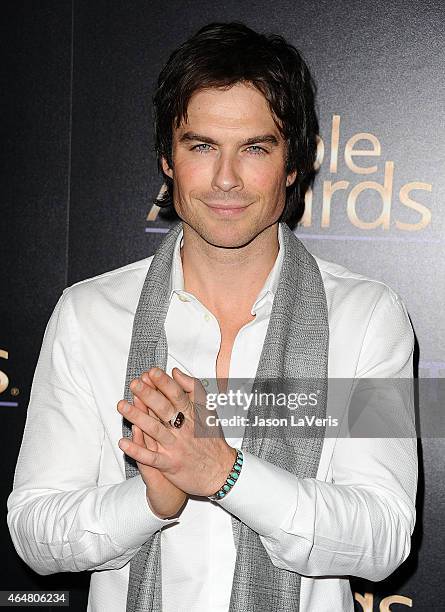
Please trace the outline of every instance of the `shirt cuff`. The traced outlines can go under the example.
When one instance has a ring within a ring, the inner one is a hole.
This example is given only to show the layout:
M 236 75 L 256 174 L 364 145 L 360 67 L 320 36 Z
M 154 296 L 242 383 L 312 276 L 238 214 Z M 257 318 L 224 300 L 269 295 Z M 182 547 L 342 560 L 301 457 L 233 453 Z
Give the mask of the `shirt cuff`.
M 289 472 L 248 452 L 243 450 L 243 466 L 235 485 L 224 498 L 216 502 L 227 511 L 236 516 L 244 523 L 260 535 L 267 536 L 276 531 L 289 515 L 290 509 L 297 510 L 299 491 L 299 478 Z
M 178 522 L 177 518 L 163 519 L 154 514 L 149 505 L 146 496 L 146 486 L 140 474 L 130 478 L 117 485 L 113 485 L 107 492 L 103 501 L 106 505 L 107 509 L 104 520 L 106 532 L 114 543 L 126 548 L 135 548 L 140 546 L 154 533 L 170 523 Z

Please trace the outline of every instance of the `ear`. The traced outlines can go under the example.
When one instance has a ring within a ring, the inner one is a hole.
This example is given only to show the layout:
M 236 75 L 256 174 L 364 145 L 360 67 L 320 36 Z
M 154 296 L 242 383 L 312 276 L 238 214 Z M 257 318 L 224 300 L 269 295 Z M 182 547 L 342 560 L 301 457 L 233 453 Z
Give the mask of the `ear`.
M 287 175 L 286 183 L 286 187 L 288 187 L 292 185 L 295 181 L 297 176 L 297 172 L 296 170 L 291 173 L 292 174 Z
M 173 178 L 173 171 L 169 166 L 165 157 L 161 157 L 161 161 L 162 167 L 164 173 L 171 178 Z

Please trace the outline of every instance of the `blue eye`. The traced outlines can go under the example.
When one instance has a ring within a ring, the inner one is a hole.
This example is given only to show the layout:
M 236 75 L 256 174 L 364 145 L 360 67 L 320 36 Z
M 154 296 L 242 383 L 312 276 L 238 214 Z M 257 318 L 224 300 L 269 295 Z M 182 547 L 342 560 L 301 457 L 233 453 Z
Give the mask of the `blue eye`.
M 253 152 L 256 154 L 260 154 L 260 155 L 268 153 L 267 152 L 267 151 L 261 147 L 260 147 L 256 145 L 252 145 L 247 149 L 255 149 L 257 150 Z
M 208 149 L 203 149 L 200 147 L 210 147 L 210 145 L 206 143 L 201 143 L 203 144 L 195 145 L 192 149 L 192 150 L 196 150 L 201 153 L 205 153 L 206 152 L 210 150 Z

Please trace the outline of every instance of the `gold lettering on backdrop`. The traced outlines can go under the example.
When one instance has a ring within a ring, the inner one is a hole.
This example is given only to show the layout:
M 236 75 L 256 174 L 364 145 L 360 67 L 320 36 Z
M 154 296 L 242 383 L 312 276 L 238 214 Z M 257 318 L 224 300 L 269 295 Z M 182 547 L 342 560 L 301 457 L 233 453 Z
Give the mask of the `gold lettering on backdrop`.
M 393 595 L 384 598 L 381 602 L 379 608 L 380 612 L 391 612 L 390 604 L 394 603 L 401 604 L 411 608 L 413 603 L 411 599 L 407 597 L 399 595 Z
M 384 182 L 383 186 L 374 181 L 365 181 L 358 184 L 351 190 L 347 200 L 347 211 L 348 217 L 352 224 L 362 229 L 373 229 L 379 226 L 388 231 L 390 224 L 391 201 L 394 170 L 394 162 L 386 162 L 385 167 Z M 356 210 L 356 202 L 359 194 L 368 189 L 377 191 L 382 198 L 383 206 L 381 213 L 377 219 L 371 222 L 366 222 L 358 218 Z
M 422 215 L 422 219 L 418 223 L 412 224 L 396 221 L 396 228 L 409 231 L 417 231 L 426 227 L 431 221 L 431 211 L 424 205 L 411 199 L 408 195 L 412 190 L 422 190 L 431 192 L 432 188 L 431 184 L 419 182 L 412 182 L 404 185 L 400 190 L 399 198 L 402 204 L 417 211 Z
M 305 206 L 304 213 L 300 222 L 303 227 L 310 227 L 312 223 L 312 210 L 313 192 L 311 188 L 308 188 L 305 194 Z
M 321 227 L 329 227 L 330 223 L 330 212 L 331 198 L 334 193 L 339 190 L 347 190 L 349 186 L 349 181 L 341 180 L 333 183 L 330 181 L 325 181 L 323 185 L 323 199 L 322 212 Z
M 332 120 L 331 141 L 331 148 L 330 171 L 331 174 L 337 173 L 338 156 L 338 152 L 340 132 L 340 115 L 334 115 Z
M 359 174 L 372 174 L 378 171 L 377 165 L 366 167 L 356 165 L 352 158 L 356 156 L 381 156 L 381 146 L 379 140 L 373 135 L 369 133 L 358 133 L 351 137 L 346 144 L 345 149 L 344 156 L 347 167 L 353 172 Z M 373 149 L 354 149 L 355 144 L 362 140 L 368 140 L 373 145 Z
M 400 604 L 404 605 L 408 607 L 412 607 L 413 602 L 410 598 L 400 595 L 392 595 L 388 596 L 381 600 L 379 607 L 379 612 L 391 612 L 390 604 Z M 374 595 L 371 593 L 367 593 L 367 592 L 363 595 L 359 593 L 355 592 L 354 594 L 354 598 L 361 606 L 364 612 L 373 612 L 374 599 Z
M 363 610 L 363 612 L 373 612 L 373 594 L 369 593 L 364 593 L 366 594 L 362 595 L 359 593 L 355 593 L 354 596 L 355 600 L 362 606 Z
M 155 221 L 158 215 L 160 208 L 160 207 L 155 204 L 153 204 L 147 216 L 146 220 L 149 221 Z
M 315 159 L 314 168 L 317 172 L 318 171 L 322 164 L 324 159 L 324 154 L 325 150 L 323 142 L 319 136 L 316 137 L 317 142 L 316 161 Z
M 157 217 L 160 210 L 160 207 L 153 203 L 151 209 L 150 209 L 146 218 L 146 221 L 155 221 Z M 158 193 L 157 198 L 158 199 L 160 199 L 163 194 L 167 189 L 167 184 L 163 183 Z
M 326 180 L 322 182 L 321 228 L 328 228 L 331 224 L 331 204 L 333 194 L 338 191 L 345 191 L 344 197 L 346 201 L 346 215 L 351 224 L 363 230 L 373 230 L 378 228 L 388 230 L 395 215 L 394 209 L 393 188 L 395 169 L 394 161 L 385 161 L 383 182 L 367 180 L 355 184 L 345 180 Z M 381 157 L 382 149 L 380 141 L 374 134 L 367 132 L 359 132 L 349 137 L 345 145 L 343 156 L 347 169 L 357 175 L 369 175 L 377 173 L 379 168 L 378 164 L 368 164 L 364 158 L 370 157 L 375 159 Z M 418 231 L 423 229 L 431 223 L 431 211 L 426 205 L 412 199 L 409 195 L 412 190 L 418 189 L 432 193 L 432 184 L 423 182 L 410 182 L 400 187 L 399 196 L 400 204 L 420 215 L 420 220 L 409 223 L 394 219 L 396 228 L 405 231 Z M 367 190 L 372 190 L 378 193 L 382 201 L 382 210 L 376 219 L 372 221 L 365 221 L 359 217 L 357 210 L 357 197 Z M 340 145 L 342 125 L 340 115 L 333 115 L 331 125 L 329 167 L 329 173 L 339 175 L 339 161 L 341 157 Z M 314 192 L 309 188 L 305 196 L 305 212 L 300 223 L 304 227 L 312 227 L 313 221 Z M 320 136 L 317 141 L 317 156 L 314 168 L 318 169 L 323 165 L 326 155 L 324 141 Z M 364 141 L 370 144 L 369 148 L 364 148 Z M 350 193 L 345 193 L 351 187 Z M 339 209 L 339 202 L 335 207 Z M 358 158 L 362 158 L 359 164 Z M 359 142 L 363 143 L 360 148 Z M 341 194 L 337 200 L 342 198 Z
M 7 388 L 9 384 L 9 379 L 5 372 L 4 372 L 0 370 L 0 393 L 3 393 Z M 0 358 L 7 359 L 8 359 L 8 353 L 6 350 L 0 349 Z

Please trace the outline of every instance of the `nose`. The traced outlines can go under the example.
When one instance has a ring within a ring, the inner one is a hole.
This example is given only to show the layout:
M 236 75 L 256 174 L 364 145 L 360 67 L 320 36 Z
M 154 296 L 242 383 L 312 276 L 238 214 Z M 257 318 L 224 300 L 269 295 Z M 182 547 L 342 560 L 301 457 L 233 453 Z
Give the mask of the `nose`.
M 214 174 L 212 182 L 212 188 L 224 191 L 229 191 L 233 189 L 242 190 L 244 186 L 237 164 L 237 160 L 233 156 L 228 153 L 226 154 L 222 153 L 215 163 Z

